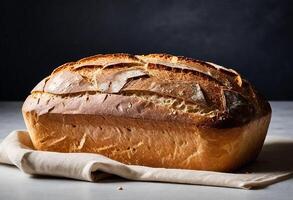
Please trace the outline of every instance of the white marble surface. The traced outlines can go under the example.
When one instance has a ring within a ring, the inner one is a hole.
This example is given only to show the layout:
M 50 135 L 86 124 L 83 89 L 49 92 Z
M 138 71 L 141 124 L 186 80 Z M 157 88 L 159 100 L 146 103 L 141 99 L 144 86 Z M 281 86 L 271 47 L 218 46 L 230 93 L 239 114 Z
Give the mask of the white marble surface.
M 21 173 L 17 168 L 0 164 L 0 200 L 6 200 L 29 199 L 33 200 L 48 199 L 116 199 L 140 199 L 138 200 L 148 199 L 235 199 L 239 200 L 244 199 L 281 199 L 288 200 L 293 198 L 293 177 L 280 183 L 275 184 L 263 189 L 251 190 L 245 190 L 215 187 L 177 184 L 142 182 L 129 181 L 119 178 L 114 178 L 97 183 L 91 183 L 67 179 L 47 177 L 41 177 L 31 176 Z M 268 135 L 272 135 L 283 136 L 293 138 L 293 102 L 271 102 L 273 110 L 273 115 L 271 124 Z M 0 138 L 4 137 L 12 130 L 25 128 L 21 114 L 21 102 L 0 102 Z M 124 190 L 118 190 L 117 187 L 122 187 Z

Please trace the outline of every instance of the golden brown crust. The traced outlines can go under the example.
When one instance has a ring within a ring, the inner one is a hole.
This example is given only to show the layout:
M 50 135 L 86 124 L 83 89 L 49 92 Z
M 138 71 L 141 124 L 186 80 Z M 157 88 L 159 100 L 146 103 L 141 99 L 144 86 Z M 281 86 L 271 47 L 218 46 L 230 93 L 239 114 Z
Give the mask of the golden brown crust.
M 238 73 L 233 70 L 224 68 L 214 64 L 187 58 L 163 54 L 152 54 L 144 56 L 135 56 L 127 54 L 109 54 L 105 55 L 98 55 L 82 59 L 78 61 L 65 64 L 54 70 L 52 74 L 40 82 L 32 91 L 32 96 L 36 93 L 48 93 L 57 97 L 71 96 L 75 94 L 86 95 L 91 92 L 110 94 L 117 94 L 114 98 L 119 99 L 126 96 L 135 101 L 145 101 L 145 105 L 154 104 L 153 107 L 165 107 L 167 113 L 176 113 L 176 119 L 180 119 L 180 116 L 189 115 L 189 119 L 196 119 L 191 122 L 198 126 L 204 126 L 224 128 L 238 126 L 265 115 L 271 112 L 269 105 L 251 86 L 246 80 L 242 79 Z M 108 106 L 108 113 L 110 116 L 114 106 Z M 163 114 L 161 119 L 156 119 L 162 121 L 167 120 Z M 195 120 L 199 117 L 207 119 L 200 121 Z M 153 120 L 146 115 L 143 119 Z M 24 107 L 25 109 L 30 110 L 35 108 Z M 160 110 L 156 108 L 152 112 L 157 112 Z M 64 111 L 59 110 L 60 114 Z
M 222 129 L 204 128 L 199 128 L 178 122 L 168 122 L 150 121 L 109 116 L 93 115 L 67 114 L 62 115 L 58 114 L 54 114 L 38 115 L 33 112 L 26 112 L 24 115 L 35 148 L 44 151 L 67 152 L 79 152 L 98 153 L 127 164 L 141 165 L 155 167 L 192 169 L 218 171 L 232 171 L 252 160 L 257 156 L 261 149 L 266 134 L 270 119 L 270 115 L 262 117 L 240 127 Z
M 127 131 L 124 126 L 128 124 L 128 128 L 135 130 L 132 140 L 138 140 L 144 138 L 150 142 L 156 143 L 156 138 L 163 144 L 166 139 L 164 134 L 169 134 L 170 140 L 174 137 L 183 142 L 192 143 L 179 153 L 175 153 L 170 157 L 166 154 L 170 151 L 179 151 L 177 142 L 156 154 L 144 146 L 140 147 L 142 152 L 137 151 L 142 157 L 137 158 L 132 154 L 127 153 L 127 157 L 116 152 L 117 148 L 111 149 L 104 154 L 121 161 L 132 164 L 142 164 L 153 166 L 213 170 L 222 171 L 233 169 L 256 155 L 264 139 L 269 123 L 271 111 L 270 105 L 253 87 L 250 83 L 233 70 L 224 68 L 215 64 L 183 57 L 163 54 L 137 55 L 123 54 L 95 55 L 75 62 L 67 63 L 55 69 L 52 74 L 41 81 L 32 91 L 23 105 L 23 114 L 34 144 L 38 149 L 70 152 L 79 151 L 101 153 L 105 151 L 97 151 L 97 146 L 102 149 L 109 144 L 97 139 L 103 134 L 115 141 L 115 130 L 125 135 Z M 212 134 L 216 142 L 201 151 L 216 153 L 216 143 L 221 144 L 227 142 L 236 137 L 235 144 L 242 145 L 250 141 L 249 146 L 241 150 L 243 154 L 240 159 L 234 162 L 230 160 L 240 150 L 232 149 L 227 153 L 221 150 L 224 164 L 212 164 L 204 159 L 213 154 L 192 154 L 192 148 L 198 149 L 201 142 L 208 144 L 212 143 L 201 138 L 207 137 Z M 85 149 L 74 149 L 70 143 L 71 139 L 76 142 L 83 142 Z M 124 147 L 124 143 L 135 147 L 135 142 L 126 142 L 122 139 L 116 144 Z M 87 131 L 86 137 L 90 136 L 94 142 L 84 141 L 82 130 Z M 189 156 L 187 164 L 174 164 Z M 109 123 L 107 130 L 97 131 L 99 127 Z M 68 139 L 68 134 L 76 134 L 75 138 Z M 162 155 L 162 161 L 155 162 Z M 76 127 L 69 126 L 73 121 Z M 259 141 L 256 145 L 251 139 Z M 252 138 L 246 137 L 250 132 Z M 158 130 L 152 130 L 155 126 Z M 59 143 L 65 146 L 60 147 Z M 227 138 L 223 139 L 226 134 Z

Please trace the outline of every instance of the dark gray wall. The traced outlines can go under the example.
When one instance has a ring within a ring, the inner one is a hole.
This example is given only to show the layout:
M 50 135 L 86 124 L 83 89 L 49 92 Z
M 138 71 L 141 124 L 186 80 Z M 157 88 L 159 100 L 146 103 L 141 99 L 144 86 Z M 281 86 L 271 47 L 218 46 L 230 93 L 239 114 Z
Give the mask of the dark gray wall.
M 224 0 L 156 1 L 113 1 L 107 0 L 99 1 L 89 0 L 85 1 L 75 0 L 26 1 L 2 0 L 0 9 L 0 49 L 1 57 L 0 100 L 23 100 L 35 84 L 56 67 L 62 63 L 99 53 L 125 52 L 137 54 L 144 54 L 154 52 L 163 52 L 211 61 L 234 68 L 255 84 L 257 88 L 271 100 L 293 100 L 292 80 L 293 76 L 293 61 L 292 48 L 293 44 L 292 1 L 288 0 Z

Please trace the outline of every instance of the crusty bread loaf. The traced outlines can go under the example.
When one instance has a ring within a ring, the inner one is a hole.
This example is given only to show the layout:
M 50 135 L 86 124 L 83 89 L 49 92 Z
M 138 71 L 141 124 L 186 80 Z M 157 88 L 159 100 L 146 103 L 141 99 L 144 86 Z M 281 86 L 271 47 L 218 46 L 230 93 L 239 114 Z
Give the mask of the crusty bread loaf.
M 63 152 L 86 152 L 102 154 L 111 158 L 127 164 L 142 165 L 155 167 L 178 168 L 220 171 L 231 171 L 256 158 L 263 144 L 271 118 L 271 109 L 269 104 L 251 85 L 247 80 L 241 78 L 239 74 L 233 70 L 224 68 L 215 64 L 187 58 L 163 54 L 156 54 L 136 56 L 125 54 L 111 54 L 107 55 L 97 55 L 74 62 L 64 64 L 53 71 L 51 75 L 42 80 L 32 91 L 23 105 L 23 115 L 33 143 L 36 149 L 41 150 Z

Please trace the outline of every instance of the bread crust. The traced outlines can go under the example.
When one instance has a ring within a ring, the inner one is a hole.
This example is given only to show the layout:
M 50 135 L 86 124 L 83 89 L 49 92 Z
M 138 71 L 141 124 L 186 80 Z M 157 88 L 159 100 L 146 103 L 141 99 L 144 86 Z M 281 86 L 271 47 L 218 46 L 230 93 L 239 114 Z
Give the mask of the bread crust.
M 137 56 L 126 54 L 110 54 L 106 55 L 98 55 L 82 59 L 78 61 L 65 64 L 55 69 L 52 74 L 44 79 L 35 87 L 27 98 L 22 109 L 24 118 L 35 148 L 41 150 L 64 152 L 82 152 L 99 153 L 128 164 L 135 164 L 156 167 L 181 168 L 220 171 L 228 171 L 233 170 L 255 158 L 260 150 L 266 135 L 271 115 L 271 109 L 269 104 L 253 87 L 250 83 L 233 70 L 224 68 L 215 64 L 192 59 L 164 54 L 154 54 Z

